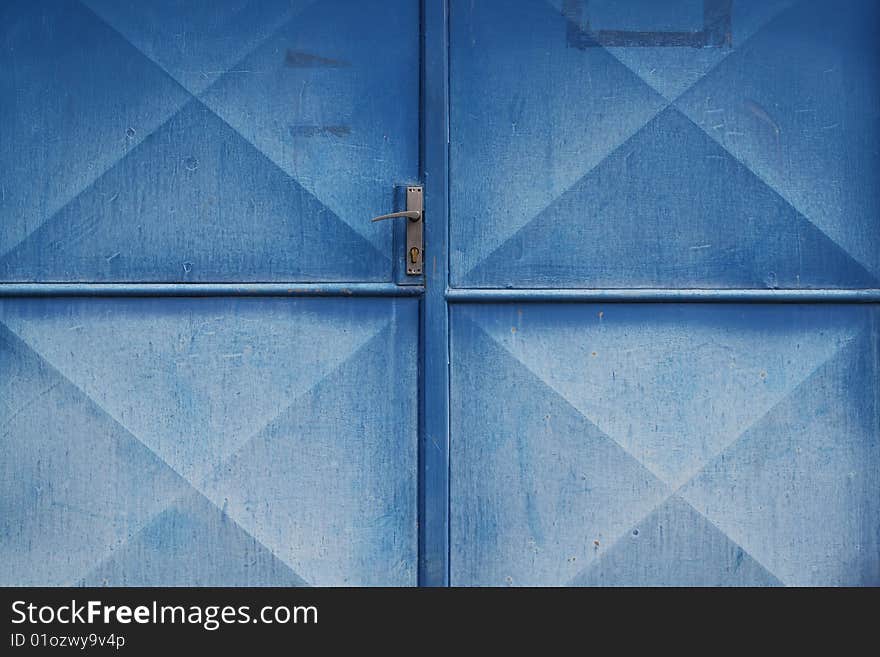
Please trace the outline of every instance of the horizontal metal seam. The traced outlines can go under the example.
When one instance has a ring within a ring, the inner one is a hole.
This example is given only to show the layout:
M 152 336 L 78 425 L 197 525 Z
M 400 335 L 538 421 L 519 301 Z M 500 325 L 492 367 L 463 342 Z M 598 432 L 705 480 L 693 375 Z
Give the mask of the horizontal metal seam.
M 390 283 L 320 283 L 310 284 L 281 282 L 277 283 L 0 283 L 0 298 L 25 297 L 201 297 L 234 296 L 299 297 L 409 297 L 421 295 L 425 289 L 421 286 L 407 285 L 398 285 Z
M 535 302 L 673 302 L 733 303 L 738 302 L 774 303 L 880 303 L 880 289 L 653 289 L 574 289 L 570 288 L 554 289 L 531 289 L 453 288 L 446 291 L 446 300 L 452 303 Z

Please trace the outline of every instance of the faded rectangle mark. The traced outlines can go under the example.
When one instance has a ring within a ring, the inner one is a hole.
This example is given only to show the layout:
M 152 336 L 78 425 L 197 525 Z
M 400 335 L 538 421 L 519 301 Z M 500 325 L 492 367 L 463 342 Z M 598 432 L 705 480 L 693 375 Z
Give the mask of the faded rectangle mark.
M 567 22 L 566 37 L 568 45 L 580 49 L 595 47 L 692 47 L 696 48 L 713 47 L 730 47 L 732 43 L 732 23 L 731 14 L 732 0 L 703 0 L 703 29 L 696 31 L 643 31 L 621 30 L 592 30 L 588 13 L 588 0 L 564 0 L 563 14 Z

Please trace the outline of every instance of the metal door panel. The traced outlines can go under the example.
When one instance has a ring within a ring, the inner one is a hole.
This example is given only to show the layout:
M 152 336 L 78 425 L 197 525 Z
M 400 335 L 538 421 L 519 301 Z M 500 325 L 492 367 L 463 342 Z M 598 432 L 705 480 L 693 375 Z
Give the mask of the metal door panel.
M 393 206 L 395 184 L 418 179 L 419 15 L 417 3 L 342 0 L 314 1 L 127 2 L 41 0 L 3 4 L 0 15 L 4 27 L 0 55 L 0 122 L 5 126 L 0 148 L 3 175 L 0 202 L 0 281 L 391 281 L 392 229 L 367 220 Z
M 452 316 L 451 457 L 451 580 L 454 584 L 529 585 L 853 585 L 880 583 L 880 474 L 880 327 L 876 307 L 852 305 L 606 304 L 505 304 L 454 306 Z
M 418 307 L 416 299 L 164 299 L 7 299 L 0 304 L 0 423 L 4 458 L 0 461 L 0 549 L 3 583 L 18 585 L 298 585 L 415 584 L 417 559 L 416 510 Z
M 880 411 L 877 300 L 880 296 L 880 198 L 875 186 L 880 108 L 874 38 L 880 15 L 875 3 L 820 0 L 565 0 L 394 2 L 343 0 L 195 1 L 36 0 L 0 6 L 0 368 L 0 580 L 11 584 L 260 585 L 341 584 L 880 584 Z M 400 208 L 395 185 L 425 184 L 425 280 L 404 277 L 399 264 L 403 226 L 368 219 Z
M 874 2 L 692 2 L 548 0 L 453 2 L 450 7 L 450 275 L 456 287 L 595 288 L 876 288 L 880 283 L 880 200 L 875 179 L 880 166 L 880 86 L 876 81 L 878 8 Z M 674 42 L 698 31 L 710 19 L 720 39 L 697 48 Z

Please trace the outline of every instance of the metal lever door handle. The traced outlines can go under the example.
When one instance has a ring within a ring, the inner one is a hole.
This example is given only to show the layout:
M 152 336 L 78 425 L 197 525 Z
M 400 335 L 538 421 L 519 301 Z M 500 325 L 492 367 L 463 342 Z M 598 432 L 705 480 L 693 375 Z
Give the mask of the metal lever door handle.
M 406 188 L 406 210 L 382 215 L 372 218 L 373 222 L 396 218 L 407 218 L 406 229 L 406 252 L 405 259 L 407 275 L 412 276 L 422 275 L 423 271 L 424 254 L 423 231 L 424 220 L 423 187 L 419 185 L 411 185 Z
M 411 221 L 417 221 L 421 219 L 422 211 L 414 210 L 406 210 L 408 211 L 403 211 L 391 213 L 375 217 L 370 221 L 375 222 L 388 219 L 399 218 L 407 218 Z

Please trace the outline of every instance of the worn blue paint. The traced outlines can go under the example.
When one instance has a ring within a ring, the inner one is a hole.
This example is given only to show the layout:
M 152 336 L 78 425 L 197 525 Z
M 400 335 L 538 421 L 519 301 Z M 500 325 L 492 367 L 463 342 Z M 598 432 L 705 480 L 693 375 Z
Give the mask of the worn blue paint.
M 415 584 L 417 569 L 417 368 L 417 299 L 161 299 L 21 299 L 0 301 L 0 453 L 0 580 L 5 584 L 59 585 L 64 584 L 164 585 Z
M 515 3 L 491 0 L 451 4 L 451 277 L 455 287 L 722 288 L 878 288 L 880 279 L 880 193 L 875 182 L 880 163 L 880 87 L 876 79 L 878 9 L 877 2 L 774 2 L 741 0 L 734 2 L 729 47 L 582 48 L 570 42 L 571 17 L 565 5 L 587 5 L 594 29 L 697 29 L 700 2 L 635 0 L 587 2 L 525 0 Z
M 3 3 L 0 13 L 0 122 L 4 127 L 0 150 L 3 173 L 0 207 L 0 281 L 258 282 L 269 281 L 392 281 L 391 226 L 370 223 L 368 218 L 388 211 L 394 200 L 394 185 L 418 178 L 418 82 L 419 12 L 415 2 L 382 0 L 173 2 L 28 0 Z
M 3 3 L 0 12 L 0 418 L 0 580 L 13 584 L 390 584 L 395 585 L 880 584 L 878 349 L 880 215 L 875 3 L 820 0 L 519 0 L 269 0 L 261 2 L 40 0 Z M 398 185 L 421 181 L 426 189 L 426 273 L 421 279 L 401 275 L 402 226 L 367 221 L 400 205 Z
M 616 585 L 843 585 L 880 584 L 880 318 L 876 307 L 848 305 L 582 304 L 550 305 L 456 305 L 452 316 L 451 577 L 452 584 L 536 585 L 593 584 Z
M 875 2 L 643 0 L 525 0 L 518 2 L 452 0 L 450 10 L 450 283 L 451 322 L 450 443 L 450 583 L 459 585 L 880 585 L 880 282 L 880 199 L 875 182 L 880 166 L 880 85 L 877 80 L 878 6 Z M 706 26 L 706 6 L 732 5 L 727 36 L 699 48 L 674 46 Z
M 0 4 L 0 426 L 0 580 L 5 584 L 219 585 L 416 585 L 418 578 L 419 299 L 421 279 L 399 280 L 401 226 L 369 223 L 371 217 L 394 209 L 398 184 L 419 181 L 419 5 L 409 0 L 341 0 L 193 1 L 17 0 Z

